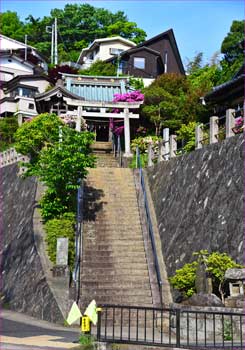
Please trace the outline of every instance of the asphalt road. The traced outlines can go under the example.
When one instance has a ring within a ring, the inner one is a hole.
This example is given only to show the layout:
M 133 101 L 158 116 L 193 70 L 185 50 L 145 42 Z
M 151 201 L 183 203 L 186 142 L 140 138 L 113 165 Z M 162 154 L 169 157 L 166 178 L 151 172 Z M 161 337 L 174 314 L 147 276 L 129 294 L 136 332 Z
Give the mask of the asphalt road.
M 1 335 L 0 340 L 0 350 L 39 350 L 43 349 L 47 350 L 62 349 L 71 349 L 77 347 L 80 331 L 79 327 L 73 328 L 68 328 L 53 324 L 45 321 L 41 321 L 23 314 L 3 310 L 1 311 L 0 332 Z

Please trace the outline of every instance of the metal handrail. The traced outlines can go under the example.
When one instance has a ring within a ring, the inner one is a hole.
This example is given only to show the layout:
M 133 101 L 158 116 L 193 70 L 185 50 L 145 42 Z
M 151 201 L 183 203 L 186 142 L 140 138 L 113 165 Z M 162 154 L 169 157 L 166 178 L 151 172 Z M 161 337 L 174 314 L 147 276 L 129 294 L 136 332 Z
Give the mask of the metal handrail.
M 159 264 L 158 260 L 156 247 L 153 229 L 149 208 L 148 202 L 146 194 L 144 178 L 141 164 L 140 153 L 138 147 L 136 149 L 136 162 L 139 168 L 140 180 L 141 189 L 143 194 L 144 200 L 144 204 L 149 236 L 150 236 L 153 253 L 154 259 L 154 263 L 156 271 L 160 295 L 160 300 L 162 306 L 162 284 L 163 284 L 161 276 Z
M 113 134 L 112 143 L 113 145 L 113 149 L 114 157 L 117 158 L 119 163 L 120 167 L 122 166 L 122 155 L 121 142 L 120 135 L 117 135 Z
M 75 287 L 76 291 L 74 300 L 77 302 L 79 301 L 80 292 L 80 288 L 81 256 L 83 248 L 83 232 L 82 228 L 83 222 L 83 205 L 84 189 L 84 185 L 83 180 L 79 180 L 80 186 L 77 191 L 77 211 L 76 226 L 75 247 L 75 264 L 73 274 L 73 279 L 75 283 Z

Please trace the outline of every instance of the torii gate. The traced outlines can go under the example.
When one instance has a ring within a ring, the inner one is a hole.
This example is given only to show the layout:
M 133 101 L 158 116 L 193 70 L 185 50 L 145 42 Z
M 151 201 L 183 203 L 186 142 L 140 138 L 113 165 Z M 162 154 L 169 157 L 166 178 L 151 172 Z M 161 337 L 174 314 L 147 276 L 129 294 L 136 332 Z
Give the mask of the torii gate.
M 132 155 L 130 148 L 130 119 L 139 119 L 139 114 L 133 113 L 129 111 L 138 109 L 143 102 L 142 101 L 136 102 L 108 102 L 90 101 L 76 100 L 69 98 L 64 97 L 68 105 L 76 106 L 77 108 L 76 130 L 81 132 L 81 122 L 82 118 L 90 117 L 111 118 L 119 118 L 124 119 L 124 125 L 125 147 L 125 152 L 124 157 L 131 157 Z M 119 113 L 114 113 L 110 111 L 114 109 L 119 109 L 123 111 Z M 96 110 L 97 111 L 87 111 L 88 108 Z

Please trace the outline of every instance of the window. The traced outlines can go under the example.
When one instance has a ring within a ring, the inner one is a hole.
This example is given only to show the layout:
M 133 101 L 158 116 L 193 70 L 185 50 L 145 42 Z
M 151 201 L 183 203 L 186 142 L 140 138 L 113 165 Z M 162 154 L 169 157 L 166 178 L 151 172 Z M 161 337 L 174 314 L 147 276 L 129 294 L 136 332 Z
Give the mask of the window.
M 134 57 L 134 68 L 143 69 L 145 68 L 145 58 L 138 57 Z
M 29 108 L 30 109 L 34 109 L 34 104 L 33 103 L 29 103 L 28 109 Z
M 114 48 L 110 48 L 110 54 L 113 55 L 121 55 L 119 54 L 125 50 L 122 49 Z

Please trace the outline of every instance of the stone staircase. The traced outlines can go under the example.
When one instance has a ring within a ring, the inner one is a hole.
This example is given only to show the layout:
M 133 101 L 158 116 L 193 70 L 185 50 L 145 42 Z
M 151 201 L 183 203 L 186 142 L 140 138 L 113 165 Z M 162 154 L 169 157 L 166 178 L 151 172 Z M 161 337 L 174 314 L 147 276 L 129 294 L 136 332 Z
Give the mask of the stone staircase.
M 111 304 L 152 306 L 152 295 L 142 233 L 133 173 L 132 169 L 113 167 L 113 157 L 109 154 L 100 154 L 97 164 L 104 166 L 90 170 L 85 184 L 84 195 L 83 251 L 81 273 L 81 307 L 83 311 L 91 300 L 95 299 L 98 304 L 107 303 Z

